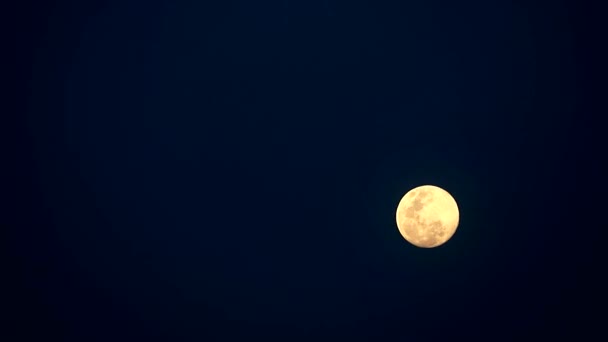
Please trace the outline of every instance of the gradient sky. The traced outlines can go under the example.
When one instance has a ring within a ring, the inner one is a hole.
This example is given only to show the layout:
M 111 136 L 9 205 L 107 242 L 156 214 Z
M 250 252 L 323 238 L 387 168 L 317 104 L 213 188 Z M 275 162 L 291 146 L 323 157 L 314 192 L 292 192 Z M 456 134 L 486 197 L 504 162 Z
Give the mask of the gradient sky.
M 196 1 L 109 1 L 24 3 L 15 17 L 15 114 L 5 147 L 9 145 L 2 194 L 2 225 L 7 237 L 8 320 L 10 341 L 245 341 L 256 338 L 281 341 L 422 341 L 464 338 L 483 341 L 514 340 L 531 337 L 575 336 L 581 338 L 601 331 L 595 310 L 605 311 L 599 254 L 603 184 L 605 154 L 600 142 L 597 34 L 589 8 L 566 1 L 360 1 L 356 0 Z M 461 214 L 459 230 L 447 244 L 435 249 L 419 249 L 402 240 L 395 223 L 395 209 L 401 197 L 413 186 L 434 184 L 448 190 L 458 202 Z

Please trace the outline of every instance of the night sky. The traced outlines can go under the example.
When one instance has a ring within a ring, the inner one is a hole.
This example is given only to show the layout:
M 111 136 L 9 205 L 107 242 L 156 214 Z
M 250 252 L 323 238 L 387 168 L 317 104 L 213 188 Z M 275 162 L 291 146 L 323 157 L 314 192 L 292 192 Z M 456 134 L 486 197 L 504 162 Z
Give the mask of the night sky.
M 606 266 L 601 260 L 606 211 L 605 150 L 601 141 L 604 104 L 599 67 L 605 39 L 599 34 L 600 11 L 575 1 L 371 1 L 347 0 L 200 1 L 24 1 L 4 11 L 10 38 L 6 44 L 9 105 L 2 113 L 1 215 L 3 268 L 2 284 L 3 341 L 252 341 L 431 341 L 440 340 L 519 341 L 525 338 L 585 340 L 604 331 Z M 438 185 L 453 194 L 460 208 L 460 226 L 451 240 L 435 249 L 416 248 L 401 237 L 395 223 L 396 204 L 409 189 L 426 184 Z

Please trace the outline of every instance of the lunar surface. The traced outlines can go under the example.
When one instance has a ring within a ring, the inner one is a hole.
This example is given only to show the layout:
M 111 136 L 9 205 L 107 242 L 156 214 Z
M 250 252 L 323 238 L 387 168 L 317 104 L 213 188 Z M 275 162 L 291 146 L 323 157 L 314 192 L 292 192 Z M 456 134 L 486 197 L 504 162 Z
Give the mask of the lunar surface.
M 409 242 L 416 246 L 424 248 L 431 248 L 439 246 L 445 243 L 454 235 L 459 223 L 459 211 L 455 200 L 448 192 L 438 187 L 430 185 L 424 185 L 413 189 L 406 193 L 399 203 L 396 214 L 397 225 L 402 236 Z

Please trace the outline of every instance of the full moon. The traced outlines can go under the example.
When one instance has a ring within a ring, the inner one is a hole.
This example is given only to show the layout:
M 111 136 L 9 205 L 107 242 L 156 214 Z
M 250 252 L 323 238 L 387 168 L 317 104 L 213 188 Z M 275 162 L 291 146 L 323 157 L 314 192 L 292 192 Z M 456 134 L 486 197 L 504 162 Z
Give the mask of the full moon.
M 400 201 L 397 208 L 396 215 L 396 220 L 398 228 L 402 236 L 409 242 L 418 247 L 427 248 L 437 247 L 445 243 L 454 235 L 459 223 L 459 210 L 456 201 L 448 192 L 441 188 L 430 185 L 424 185 L 415 188 L 406 193 Z

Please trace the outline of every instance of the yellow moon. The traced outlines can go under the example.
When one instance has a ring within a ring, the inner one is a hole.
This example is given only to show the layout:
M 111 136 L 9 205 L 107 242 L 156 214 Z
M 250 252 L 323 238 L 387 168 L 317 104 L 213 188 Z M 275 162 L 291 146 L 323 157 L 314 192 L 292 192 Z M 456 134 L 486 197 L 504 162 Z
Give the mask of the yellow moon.
M 455 233 L 459 223 L 459 210 L 456 201 L 448 192 L 441 188 L 430 185 L 424 185 L 415 188 L 406 193 L 400 201 L 397 208 L 396 215 L 396 220 L 398 228 L 402 236 L 409 242 L 416 246 L 424 248 L 431 248 L 439 246 L 448 241 Z

